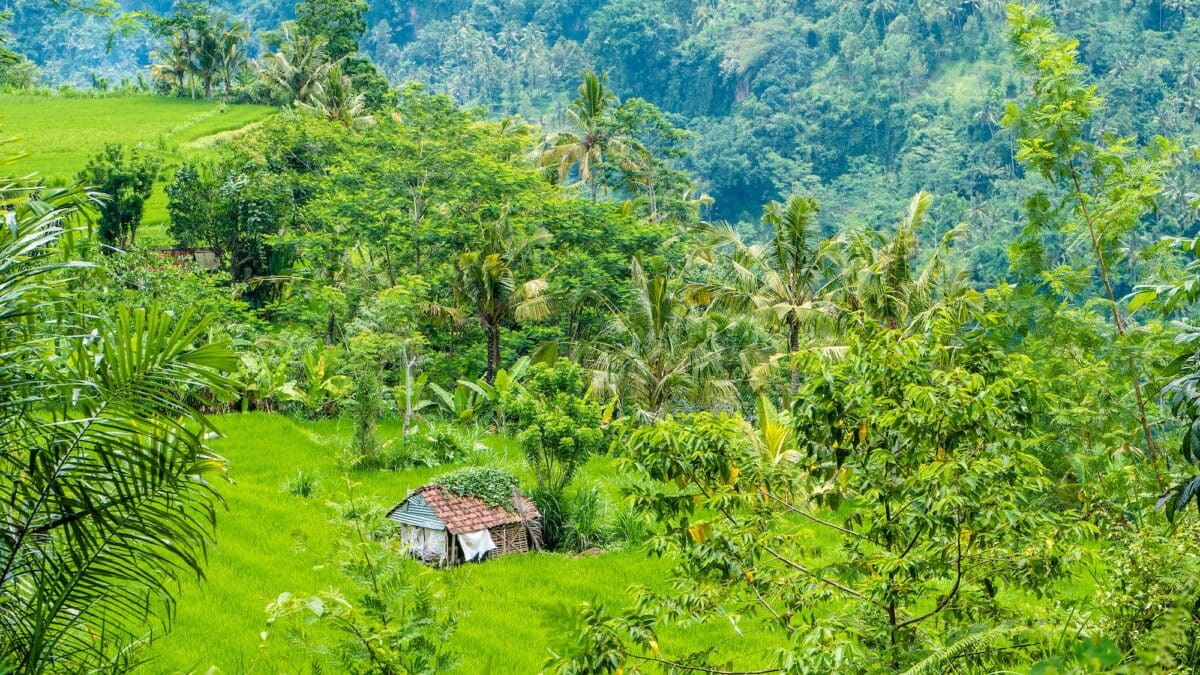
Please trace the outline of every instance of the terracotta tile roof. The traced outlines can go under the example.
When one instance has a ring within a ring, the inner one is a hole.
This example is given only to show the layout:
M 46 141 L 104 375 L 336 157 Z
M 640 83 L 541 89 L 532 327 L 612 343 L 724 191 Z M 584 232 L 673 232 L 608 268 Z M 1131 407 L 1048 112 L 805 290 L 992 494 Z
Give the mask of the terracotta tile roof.
M 481 499 L 474 497 L 461 497 L 443 490 L 442 486 L 434 484 L 417 489 L 413 494 L 419 494 L 452 534 L 476 531 L 502 525 L 521 522 L 521 515 L 502 507 L 490 507 Z M 535 506 L 532 501 L 522 495 L 518 497 L 527 513 L 538 514 Z

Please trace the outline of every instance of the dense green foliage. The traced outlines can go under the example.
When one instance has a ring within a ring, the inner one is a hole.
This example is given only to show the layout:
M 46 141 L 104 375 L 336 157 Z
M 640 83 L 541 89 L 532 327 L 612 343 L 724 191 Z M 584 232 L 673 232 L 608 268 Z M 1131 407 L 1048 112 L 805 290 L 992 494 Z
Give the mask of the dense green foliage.
M 517 113 L 555 128 L 572 126 L 565 110 L 581 71 L 608 72 L 608 87 L 646 100 L 677 116 L 693 133 L 687 165 L 716 199 L 715 215 L 732 220 L 752 220 L 759 205 L 801 189 L 814 190 L 824 206 L 823 227 L 870 223 L 898 208 L 903 196 L 925 188 L 944 197 L 935 217 L 946 228 L 963 221 L 1007 239 L 1021 228 L 1016 219 L 1024 175 L 1014 160 L 1013 136 L 999 125 L 1005 101 L 1022 86 L 1005 53 L 1002 2 L 901 1 L 851 4 L 822 0 L 797 4 L 724 0 L 701 2 L 597 0 L 575 3 L 512 1 L 481 3 L 455 0 L 431 4 L 369 1 L 364 20 L 332 14 L 330 34 L 366 27 L 358 36 L 362 50 L 394 84 L 417 80 L 466 104 L 481 104 L 498 113 Z M 1198 39 L 1198 8 L 1187 2 L 1089 0 L 1051 5 L 1050 12 L 1063 30 L 1081 38 L 1081 63 L 1111 95 L 1111 105 L 1098 114 L 1098 129 L 1147 138 L 1157 133 L 1194 139 L 1198 108 L 1196 59 L 1188 47 Z M 117 48 L 105 52 L 106 19 L 57 11 L 33 0 L 19 0 L 13 4 L 18 43 L 51 78 L 87 82 L 89 72 L 113 82 L 147 65 L 154 38 L 146 34 L 117 37 Z M 295 16 L 291 6 L 258 1 L 213 3 L 246 19 L 257 30 L 268 30 Z M 974 256 L 992 280 L 1005 271 L 1004 246 L 987 236 Z M 1187 191 L 1195 191 L 1195 171 L 1182 169 L 1167 209 L 1177 214 L 1188 211 Z M 170 12 L 170 1 L 122 2 L 122 9 Z M 79 36 L 66 51 L 58 49 L 64 35 Z M 256 57 L 262 48 L 253 43 L 247 53 Z
M 150 197 L 157 174 L 157 168 L 149 158 L 145 157 L 135 148 L 127 152 L 122 145 L 107 145 L 101 153 L 92 159 L 78 177 L 79 182 L 92 187 L 105 196 L 99 212 L 98 233 L 101 244 L 107 247 L 125 250 L 135 242 L 136 234 L 144 215 L 146 200 Z
M 137 659 L 127 649 L 139 639 L 145 621 L 170 619 L 175 584 L 193 574 L 201 574 L 219 499 L 211 480 L 225 474 L 225 461 L 207 448 L 206 435 L 213 428 L 189 397 L 223 395 L 229 386 L 220 371 L 232 370 L 237 359 L 225 343 L 206 341 L 207 319 L 187 313 L 171 318 L 150 301 L 140 308 L 91 306 L 77 290 L 79 225 L 85 198 L 78 188 L 33 191 L 29 181 L 0 180 L 0 201 L 11 218 L 0 231 L 0 410 L 0 489 L 4 493 L 0 554 L 0 667 L 17 672 L 77 672 L 95 669 L 128 670 Z
M 552 364 L 538 363 L 532 367 L 527 379 L 514 394 L 506 406 L 527 459 L 534 471 L 539 487 L 560 493 L 569 485 L 575 474 L 590 455 L 603 449 L 600 405 L 586 397 L 587 383 L 581 368 L 565 359 L 560 359 Z
M 1195 7 L 1185 3 L 1090 1 L 1088 9 L 908 0 L 838 3 L 625 1 L 393 4 L 348 0 L 306 0 L 286 15 L 259 3 L 61 3 L 48 12 L 14 0 L 18 33 L 37 20 L 105 26 L 130 64 L 153 48 L 152 81 L 125 87 L 173 105 L 189 97 L 272 103 L 280 113 L 206 142 L 159 172 L 151 168 L 177 130 L 127 155 L 119 145 L 92 148 L 69 168 L 86 187 L 35 177 L 0 181 L 9 252 L 0 252 L 4 364 L 0 370 L 11 479 L 0 644 L 17 670 L 127 669 L 140 659 L 143 624 L 173 608 L 168 581 L 200 569 L 216 495 L 206 478 L 224 467 L 207 449 L 203 411 L 260 411 L 332 426 L 316 462 L 282 462 L 262 481 L 274 499 L 321 520 L 318 539 L 337 541 L 332 590 L 316 575 L 256 572 L 287 583 L 253 600 L 304 649 L 299 659 L 233 663 L 242 669 L 428 673 L 481 660 L 451 649 L 462 588 L 418 569 L 374 506 L 324 501 L 338 473 L 399 498 L 423 482 L 508 507 L 522 488 L 543 514 L 529 534 L 550 552 L 496 562 L 520 573 L 550 556 L 566 572 L 621 547 L 655 572 L 623 600 L 606 595 L 554 621 L 513 663 L 568 672 L 1191 672 L 1200 667 L 1195 511 L 1200 505 L 1197 285 Z M 166 231 L 134 238 L 156 177 L 166 181 Z M 146 537 L 109 547 L 110 512 L 138 523 Z M 17 83 L 21 57 L 0 50 L 0 68 Z M 691 626 L 720 626 L 722 634 L 682 637 Z M 61 229 L 91 211 L 99 227 Z M 262 511 L 268 524 L 293 522 L 277 508 Z M 84 101 L 42 90 L 64 107 Z M 52 80 L 72 69 L 43 62 Z M 112 87 L 97 74 L 89 96 Z

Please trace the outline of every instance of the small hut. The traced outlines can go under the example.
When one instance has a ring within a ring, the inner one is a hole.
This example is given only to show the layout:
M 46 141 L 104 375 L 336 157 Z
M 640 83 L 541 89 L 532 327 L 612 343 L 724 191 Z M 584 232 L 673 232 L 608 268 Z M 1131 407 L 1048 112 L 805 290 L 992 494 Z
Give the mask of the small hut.
M 389 511 L 386 517 L 400 524 L 402 542 L 413 556 L 429 564 L 451 566 L 473 560 L 525 552 L 540 547 L 540 515 L 534 503 L 515 489 L 511 507 L 489 506 L 480 498 L 453 494 L 436 483 L 417 489 Z

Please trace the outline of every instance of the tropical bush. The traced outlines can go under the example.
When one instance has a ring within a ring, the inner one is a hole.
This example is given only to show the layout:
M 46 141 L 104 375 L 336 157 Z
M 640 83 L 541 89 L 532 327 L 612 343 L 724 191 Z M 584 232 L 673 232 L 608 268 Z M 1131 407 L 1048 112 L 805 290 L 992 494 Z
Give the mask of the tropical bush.
M 173 318 L 150 303 L 140 308 L 116 307 L 99 316 L 83 313 L 65 288 L 83 264 L 72 258 L 70 225 L 78 217 L 83 195 L 75 189 L 45 189 L 32 201 L 27 186 L 0 181 L 0 203 L 15 209 L 13 221 L 0 229 L 0 405 L 0 487 L 5 499 L 0 541 L 0 665 L 18 672 L 128 670 L 135 664 L 147 621 L 169 621 L 175 590 L 184 579 L 201 573 L 220 499 L 214 481 L 226 473 L 225 461 L 207 448 L 206 437 L 215 430 L 188 397 L 227 395 L 232 386 L 220 373 L 234 369 L 237 360 L 226 344 L 207 341 L 208 321 L 189 312 Z

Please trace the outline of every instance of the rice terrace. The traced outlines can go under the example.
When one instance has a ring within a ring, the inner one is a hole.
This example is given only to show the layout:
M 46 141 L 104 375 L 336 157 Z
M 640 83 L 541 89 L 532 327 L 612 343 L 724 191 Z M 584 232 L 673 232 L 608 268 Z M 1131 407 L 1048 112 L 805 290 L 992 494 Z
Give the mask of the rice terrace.
M 1176 0 L 997 1 L 521 0 L 5 0 L 0 14 L 0 673 L 253 673 L 669 675 L 1200 673 L 1200 328 L 1200 4 Z

